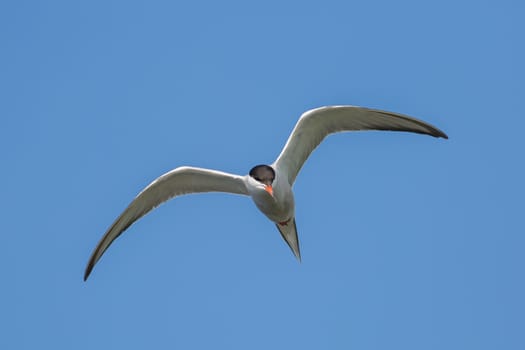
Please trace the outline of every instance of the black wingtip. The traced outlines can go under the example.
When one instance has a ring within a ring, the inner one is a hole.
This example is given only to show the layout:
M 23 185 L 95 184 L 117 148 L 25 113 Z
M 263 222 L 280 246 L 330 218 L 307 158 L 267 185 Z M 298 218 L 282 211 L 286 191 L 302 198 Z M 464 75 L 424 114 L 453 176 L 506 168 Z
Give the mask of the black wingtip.
M 440 138 L 449 139 L 448 135 L 443 132 L 444 131 L 439 130 L 438 131 L 437 135 L 434 135 L 438 138 Z
M 425 134 L 436 138 L 440 138 L 447 139 L 449 138 L 447 134 L 446 134 L 441 130 L 437 128 L 433 127 L 431 127 L 424 131 L 418 132 L 416 133 Z
M 436 127 L 425 123 L 420 121 L 416 121 L 421 124 L 419 125 L 425 126 L 425 131 L 419 132 L 438 138 L 448 139 L 448 135 L 444 132 Z
M 83 281 L 86 282 L 89 276 L 90 275 L 93 268 L 93 266 L 90 261 L 87 266 L 84 274 Z

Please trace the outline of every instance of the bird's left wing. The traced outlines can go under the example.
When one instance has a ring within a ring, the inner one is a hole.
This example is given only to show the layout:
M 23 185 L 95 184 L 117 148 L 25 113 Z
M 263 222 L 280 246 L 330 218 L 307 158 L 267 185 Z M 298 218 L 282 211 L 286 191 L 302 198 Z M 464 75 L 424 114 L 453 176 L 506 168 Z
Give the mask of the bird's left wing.
M 292 186 L 299 171 L 310 154 L 322 141 L 325 137 L 332 133 L 347 131 L 370 130 L 404 131 L 430 135 L 436 137 L 448 138 L 446 134 L 437 128 L 423 121 L 405 115 L 384 111 L 352 106 L 327 106 L 308 111 L 301 115 L 286 144 L 274 164 L 274 168 L 281 172 L 286 173 L 290 184 Z
M 223 172 L 206 169 L 190 167 L 179 167 L 161 176 L 155 180 L 141 192 L 137 196 L 111 226 L 106 232 L 91 255 L 85 271 L 84 280 L 86 280 L 97 262 L 116 238 L 137 220 L 164 202 L 176 196 L 193 193 L 210 192 L 225 192 L 237 194 L 249 195 L 243 177 Z

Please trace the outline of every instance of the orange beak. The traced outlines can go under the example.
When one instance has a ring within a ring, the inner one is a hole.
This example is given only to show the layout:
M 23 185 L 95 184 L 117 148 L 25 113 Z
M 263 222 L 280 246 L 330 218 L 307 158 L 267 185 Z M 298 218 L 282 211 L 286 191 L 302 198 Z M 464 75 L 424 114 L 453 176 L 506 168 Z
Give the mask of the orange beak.
M 272 197 L 273 195 L 273 189 L 271 185 L 266 185 L 265 187 L 265 191 L 269 193 Z

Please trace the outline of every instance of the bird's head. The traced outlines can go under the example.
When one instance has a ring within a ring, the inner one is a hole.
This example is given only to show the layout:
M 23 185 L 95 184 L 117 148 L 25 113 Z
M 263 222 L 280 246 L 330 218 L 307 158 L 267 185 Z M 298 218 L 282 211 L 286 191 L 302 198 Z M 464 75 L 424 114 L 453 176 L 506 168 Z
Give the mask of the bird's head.
M 257 165 L 251 169 L 249 173 L 250 177 L 254 179 L 257 183 L 262 188 L 273 197 L 273 189 L 272 185 L 275 178 L 275 171 L 271 166 L 267 165 Z

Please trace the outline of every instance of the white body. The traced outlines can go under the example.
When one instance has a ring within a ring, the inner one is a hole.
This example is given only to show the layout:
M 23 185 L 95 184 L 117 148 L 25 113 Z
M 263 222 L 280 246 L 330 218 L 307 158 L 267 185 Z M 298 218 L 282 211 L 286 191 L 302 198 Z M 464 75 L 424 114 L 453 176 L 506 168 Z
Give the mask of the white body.
M 276 176 L 273 185 L 273 196 L 269 195 L 261 184 L 251 177 L 247 175 L 245 176 L 246 186 L 249 194 L 252 198 L 258 209 L 272 221 L 276 223 L 285 222 L 294 217 L 295 209 L 294 197 L 291 186 L 282 172 L 276 172 Z

